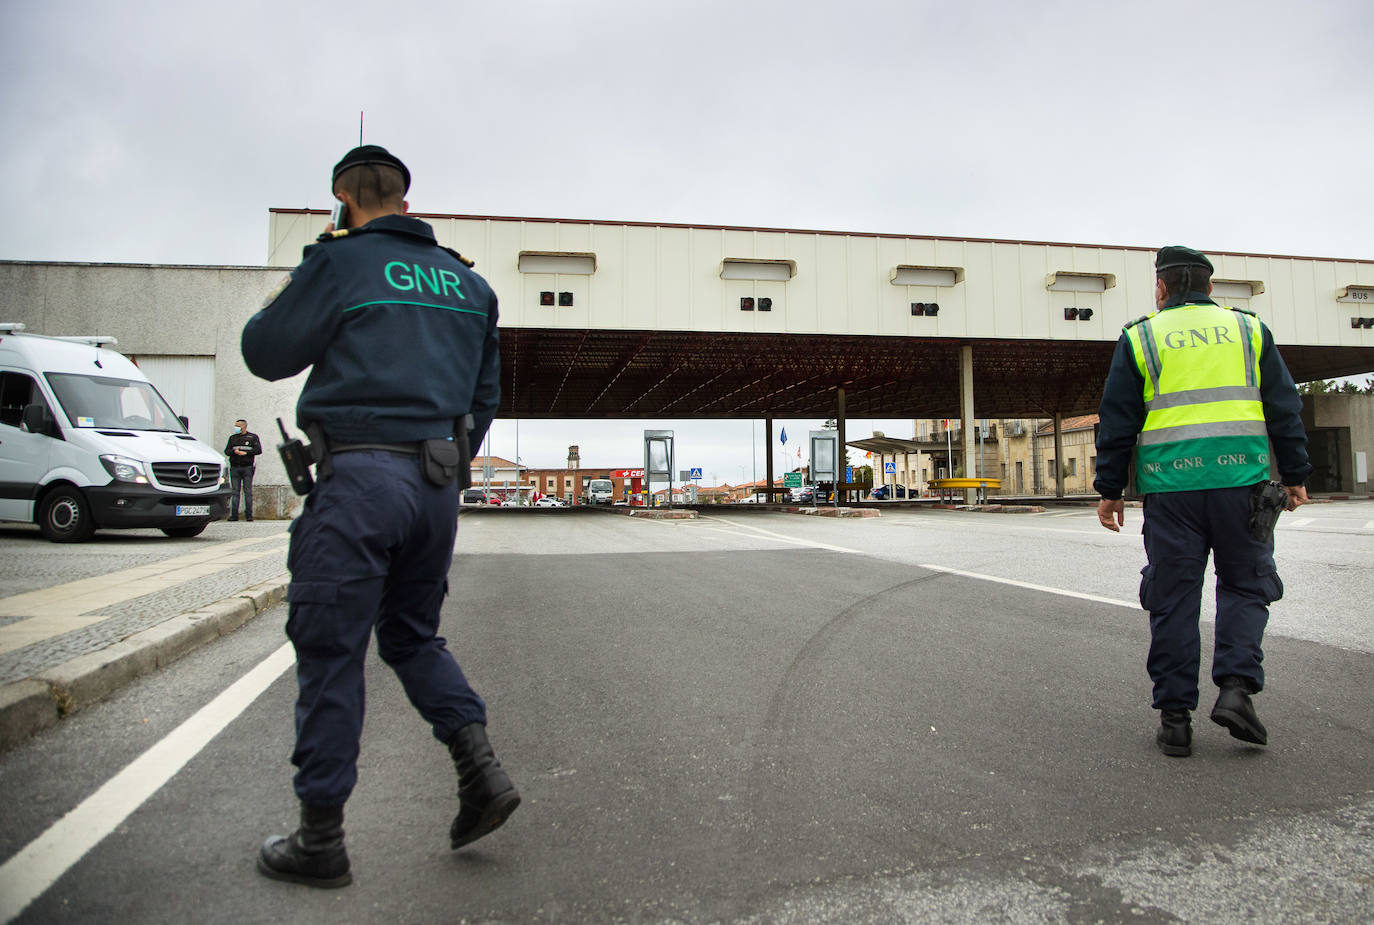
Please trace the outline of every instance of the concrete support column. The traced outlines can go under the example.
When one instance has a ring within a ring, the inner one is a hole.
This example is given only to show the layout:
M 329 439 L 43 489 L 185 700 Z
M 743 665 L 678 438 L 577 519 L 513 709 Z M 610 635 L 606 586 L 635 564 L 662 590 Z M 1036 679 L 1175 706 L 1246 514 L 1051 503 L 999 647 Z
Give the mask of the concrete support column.
M 847 467 L 846 428 L 846 392 L 843 385 L 837 388 L 837 414 L 836 418 L 838 443 L 837 476 L 837 483 L 844 480 Z M 836 504 L 841 503 L 841 492 L 837 487 L 836 494 Z M 844 492 L 847 496 L 848 489 Z
M 975 444 L 974 433 L 976 427 L 974 417 L 973 371 L 973 355 L 971 346 L 965 345 L 960 348 L 960 399 L 961 433 L 963 453 L 963 477 L 974 477 Z M 977 489 L 969 488 L 964 491 L 964 500 L 966 504 L 972 504 L 976 502 Z M 951 475 L 953 470 L 953 463 L 951 459 Z
M 774 501 L 771 491 L 773 484 L 773 421 L 772 417 L 765 417 L 765 445 L 766 449 L 765 474 L 766 487 L 769 491 L 765 496 L 768 502 Z
M 1056 411 L 1053 418 L 1054 428 L 1055 474 L 1056 496 L 1061 498 L 1065 496 L 1063 443 L 1062 426 L 1062 416 L 1060 412 Z

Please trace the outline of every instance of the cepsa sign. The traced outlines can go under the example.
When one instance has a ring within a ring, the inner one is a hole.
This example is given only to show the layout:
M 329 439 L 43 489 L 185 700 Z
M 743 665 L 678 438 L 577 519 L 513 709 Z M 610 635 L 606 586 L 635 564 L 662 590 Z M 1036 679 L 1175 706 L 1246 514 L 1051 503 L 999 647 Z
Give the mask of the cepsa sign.
M 644 474 L 644 470 L 640 469 L 622 469 L 618 470 L 614 470 L 610 473 L 612 478 L 643 478 Z

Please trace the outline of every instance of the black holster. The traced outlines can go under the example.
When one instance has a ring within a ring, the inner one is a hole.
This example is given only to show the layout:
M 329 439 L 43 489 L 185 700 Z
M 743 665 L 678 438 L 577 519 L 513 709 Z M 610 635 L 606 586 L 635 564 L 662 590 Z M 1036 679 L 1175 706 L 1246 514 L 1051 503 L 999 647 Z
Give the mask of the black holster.
M 1247 526 L 1251 534 L 1259 541 L 1266 542 L 1271 539 L 1279 516 L 1287 508 L 1288 496 L 1281 482 L 1274 480 L 1266 480 L 1252 486 L 1250 498 L 1250 512 Z
M 471 486 L 471 461 L 468 435 L 473 419 L 471 415 L 466 415 L 457 421 L 453 436 L 426 440 L 421 443 L 422 470 L 427 481 L 441 487 L 458 482 L 460 490 Z
M 316 467 L 316 475 L 319 480 L 332 476 L 332 454 L 329 448 L 329 442 L 322 426 L 317 420 L 305 426 L 305 431 L 311 442 L 307 448 Z

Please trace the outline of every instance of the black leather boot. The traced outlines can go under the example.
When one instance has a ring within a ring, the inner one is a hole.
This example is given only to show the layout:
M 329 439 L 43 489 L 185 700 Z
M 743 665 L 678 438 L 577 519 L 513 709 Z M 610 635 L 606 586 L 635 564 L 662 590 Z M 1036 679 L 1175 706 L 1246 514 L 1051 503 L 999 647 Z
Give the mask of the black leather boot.
M 1250 683 L 1244 678 L 1231 676 L 1221 679 L 1219 696 L 1211 713 L 1212 721 L 1228 729 L 1232 737 L 1254 744 L 1267 745 L 1267 731 L 1257 716 L 1250 695 Z
M 344 846 L 343 807 L 319 807 L 301 803 L 301 826 L 291 836 L 271 836 L 262 845 L 257 862 L 259 871 L 270 878 L 322 888 L 336 888 L 351 884 L 350 863 Z
M 1161 724 L 1157 737 L 1157 744 L 1163 754 L 1173 757 L 1188 757 L 1191 753 L 1191 732 L 1190 715 L 1188 710 L 1166 710 L 1160 710 Z
M 520 803 L 520 796 L 513 783 L 495 756 L 487 737 L 485 724 L 474 722 L 460 729 L 447 744 L 459 777 L 460 810 L 453 821 L 450 832 L 451 848 L 457 849 L 488 834 L 501 826 Z

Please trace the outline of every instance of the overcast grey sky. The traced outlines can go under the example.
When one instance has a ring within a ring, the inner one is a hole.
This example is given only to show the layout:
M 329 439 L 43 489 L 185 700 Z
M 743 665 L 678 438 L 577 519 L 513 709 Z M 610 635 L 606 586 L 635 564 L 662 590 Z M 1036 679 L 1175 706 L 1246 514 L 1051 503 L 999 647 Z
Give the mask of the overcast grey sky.
M 261 265 L 266 259 L 269 207 L 328 207 L 328 168 L 357 141 L 360 110 L 367 142 L 385 145 L 407 162 L 415 178 L 409 198 L 414 211 L 759 226 L 1155 246 L 1176 242 L 1211 250 L 1374 259 L 1374 41 L 1374 5 L 1365 0 L 1169 2 L 714 2 L 376 2 L 199 4 L 161 0 L 115 4 L 50 0 L 0 5 L 0 165 L 9 183 L 0 259 Z M 555 465 L 576 442 L 589 462 L 633 462 L 643 422 L 612 427 L 525 422 L 520 456 L 530 465 Z M 700 464 L 734 482 L 749 457 L 748 424 L 683 424 L 702 448 Z M 513 424 L 497 426 L 497 453 L 513 442 Z M 704 448 L 738 429 L 725 450 Z

